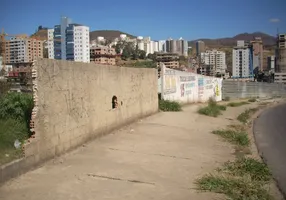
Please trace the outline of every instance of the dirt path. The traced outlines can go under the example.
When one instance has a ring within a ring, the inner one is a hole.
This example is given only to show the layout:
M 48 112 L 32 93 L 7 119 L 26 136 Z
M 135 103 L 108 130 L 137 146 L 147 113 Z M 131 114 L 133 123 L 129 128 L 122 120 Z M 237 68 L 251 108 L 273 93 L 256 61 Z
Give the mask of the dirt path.
M 7 183 L 0 188 L 0 199 L 6 200 L 10 199 L 17 200 L 27 199 L 32 200 L 61 200 L 70 199 L 74 200 L 115 199 L 135 199 L 139 200 L 154 199 L 186 200 L 193 199 L 198 200 L 219 199 L 223 196 L 206 193 L 198 193 L 194 188 L 195 179 L 213 170 L 224 162 L 234 158 L 234 150 L 228 143 L 224 142 L 218 137 L 210 133 L 213 129 L 222 128 L 231 123 L 236 116 L 247 108 L 253 106 L 252 104 L 237 108 L 228 108 L 224 115 L 217 118 L 208 117 L 196 114 L 197 105 L 185 107 L 183 112 L 173 113 L 160 113 L 90 143 L 71 153 L 49 162 L 41 167 Z

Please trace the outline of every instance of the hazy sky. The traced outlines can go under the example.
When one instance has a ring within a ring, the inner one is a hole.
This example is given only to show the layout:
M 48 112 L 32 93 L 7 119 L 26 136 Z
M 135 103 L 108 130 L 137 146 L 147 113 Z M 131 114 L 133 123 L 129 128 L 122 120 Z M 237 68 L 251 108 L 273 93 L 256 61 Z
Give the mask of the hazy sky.
M 276 34 L 278 26 L 280 32 L 286 32 L 286 0 L 180 0 L 145 0 L 139 1 L 133 0 L 94 0 L 70 1 L 49 0 L 45 1 L 33 0 L 17 0 L 11 1 L 5 0 L 1 0 L 0 9 L 0 28 L 4 28 L 8 34 L 18 34 L 23 33 L 32 34 L 39 25 L 52 28 L 54 25 L 59 24 L 61 15 L 69 17 L 76 23 L 80 23 L 89 26 L 91 30 L 118 30 L 139 36 L 151 36 L 152 39 L 166 39 L 170 37 L 175 38 L 182 37 L 189 40 L 201 38 L 208 38 L 231 37 L 240 33 L 261 31 L 272 35 Z

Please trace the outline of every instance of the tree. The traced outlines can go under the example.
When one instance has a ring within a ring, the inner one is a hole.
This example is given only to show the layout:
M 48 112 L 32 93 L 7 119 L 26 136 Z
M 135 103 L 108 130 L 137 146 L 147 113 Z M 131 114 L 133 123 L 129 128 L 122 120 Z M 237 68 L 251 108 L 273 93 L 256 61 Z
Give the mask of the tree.
M 115 50 L 117 54 L 120 54 L 121 52 L 120 43 L 117 43 L 115 46 Z
M 129 53 L 127 48 L 124 48 L 122 53 L 121 57 L 123 60 L 127 60 L 130 56 L 130 53 Z
M 155 61 L 156 59 L 156 54 L 155 53 L 153 54 L 149 54 L 148 53 L 147 58 L 152 60 Z
M 143 50 L 138 50 L 138 55 L 139 59 L 146 59 L 146 52 Z

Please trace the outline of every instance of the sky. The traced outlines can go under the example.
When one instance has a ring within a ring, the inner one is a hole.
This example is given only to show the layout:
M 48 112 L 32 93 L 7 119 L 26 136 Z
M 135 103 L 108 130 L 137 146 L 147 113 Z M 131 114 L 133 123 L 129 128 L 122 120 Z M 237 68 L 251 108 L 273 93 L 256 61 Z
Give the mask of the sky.
M 232 37 L 240 33 L 264 32 L 271 35 L 275 35 L 278 27 L 280 33 L 286 33 L 286 0 L 176 0 L 146 0 L 142 1 L 130 0 L 83 0 L 79 1 L 53 0 L 44 1 L 34 0 L 1 0 L 0 9 L 0 28 L 4 28 L 5 32 L 9 34 L 33 34 L 39 25 L 46 27 L 53 28 L 54 25 L 59 24 L 61 16 L 66 16 L 72 19 L 73 22 L 83 24 L 90 27 L 90 31 L 97 30 L 119 30 L 137 36 L 149 36 L 155 40 L 172 38 L 174 39 L 182 37 L 188 40 L 193 40 L 203 38 L 212 38 Z

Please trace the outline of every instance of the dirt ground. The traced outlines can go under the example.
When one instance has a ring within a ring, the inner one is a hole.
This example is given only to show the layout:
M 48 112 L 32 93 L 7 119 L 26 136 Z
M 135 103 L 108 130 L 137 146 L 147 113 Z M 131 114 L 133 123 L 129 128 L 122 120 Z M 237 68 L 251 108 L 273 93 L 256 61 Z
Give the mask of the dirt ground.
M 154 199 L 175 200 L 196 200 L 225 199 L 222 195 L 198 192 L 195 188 L 194 181 L 201 176 L 212 171 L 226 161 L 234 159 L 234 150 L 231 145 L 221 140 L 218 136 L 211 134 L 213 130 L 224 127 L 234 122 L 237 116 L 247 108 L 256 105 L 252 104 L 236 108 L 228 108 L 221 117 L 215 118 L 200 115 L 196 113 L 200 105 L 193 105 L 185 107 L 183 112 L 173 113 L 160 113 L 123 128 L 113 133 L 84 145 L 75 151 L 50 161 L 40 168 L 36 169 L 8 182 L 0 188 L 0 200 L 7 200 L 52 200 L 64 200 L 68 199 L 75 200 L 113 199 L 138 200 Z

